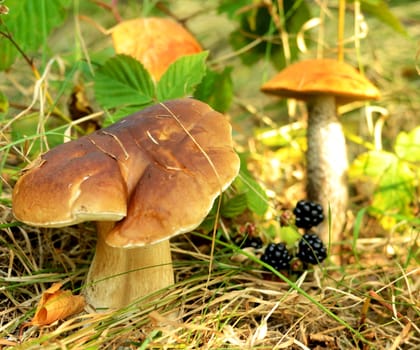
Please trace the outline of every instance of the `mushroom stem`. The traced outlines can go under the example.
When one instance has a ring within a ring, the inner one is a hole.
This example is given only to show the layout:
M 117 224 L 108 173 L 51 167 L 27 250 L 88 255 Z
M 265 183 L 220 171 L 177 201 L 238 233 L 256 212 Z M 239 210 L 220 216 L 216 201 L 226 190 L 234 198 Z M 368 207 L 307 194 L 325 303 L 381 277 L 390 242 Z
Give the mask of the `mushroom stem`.
M 346 213 L 348 198 L 347 175 L 348 164 L 346 143 L 342 127 L 337 117 L 337 110 L 335 96 L 315 96 L 307 101 L 308 115 L 308 125 L 307 136 L 308 144 L 306 157 L 307 163 L 307 193 L 308 199 L 320 203 L 328 215 L 328 208 L 331 208 L 331 232 L 329 232 L 329 224 L 327 219 L 317 229 L 319 235 L 326 242 L 330 241 L 334 242 L 338 242 L 345 223 Z
M 138 299 L 174 284 L 174 278 L 169 240 L 165 240 L 161 242 L 143 247 L 132 248 L 128 249 L 111 247 L 106 243 L 105 239 L 108 233 L 114 226 L 114 222 L 97 222 L 98 238 L 95 255 L 88 273 L 85 294 L 88 303 L 96 309 L 113 309 L 123 307 Z

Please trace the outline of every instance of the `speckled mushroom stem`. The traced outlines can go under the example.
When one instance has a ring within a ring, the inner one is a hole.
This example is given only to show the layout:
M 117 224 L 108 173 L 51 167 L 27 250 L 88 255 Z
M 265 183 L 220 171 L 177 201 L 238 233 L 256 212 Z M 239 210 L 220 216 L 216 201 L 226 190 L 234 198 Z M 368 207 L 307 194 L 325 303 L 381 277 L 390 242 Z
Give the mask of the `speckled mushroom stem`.
M 331 207 L 331 233 L 329 230 L 328 215 L 322 224 L 316 228 L 320 236 L 324 242 L 338 242 L 344 226 L 348 199 L 347 175 L 348 163 L 346 143 L 342 127 L 337 117 L 337 108 L 334 96 L 318 96 L 312 98 L 307 101 L 308 114 L 308 128 L 307 133 L 308 147 L 306 156 L 307 162 L 307 193 L 308 199 L 320 203 L 323 207 L 326 214 L 328 214 L 328 208 Z
M 98 234 L 98 238 L 95 255 L 92 262 L 88 273 L 85 294 L 88 303 L 98 311 L 123 307 L 138 299 L 174 284 L 174 278 L 170 248 L 170 241 L 166 240 L 159 243 L 142 247 L 128 249 L 111 247 L 104 241 L 107 234 L 114 226 L 114 222 L 97 222 Z

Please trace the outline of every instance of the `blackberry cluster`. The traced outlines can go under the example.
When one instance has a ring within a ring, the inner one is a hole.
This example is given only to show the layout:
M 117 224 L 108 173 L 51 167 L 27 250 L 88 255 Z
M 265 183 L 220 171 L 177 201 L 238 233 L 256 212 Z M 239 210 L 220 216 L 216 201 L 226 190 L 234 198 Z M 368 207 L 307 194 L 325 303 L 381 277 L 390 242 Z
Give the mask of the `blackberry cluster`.
M 277 270 L 288 270 L 290 266 L 290 262 L 293 258 L 290 254 L 285 244 L 281 243 L 276 244 L 274 243 L 270 243 L 265 250 L 261 257 L 261 261 L 271 266 Z
M 297 257 L 304 263 L 317 264 L 321 263 L 327 256 L 327 250 L 324 245 L 321 239 L 314 233 L 305 233 L 299 242 L 298 249 Z
M 295 223 L 298 228 L 309 229 L 320 224 L 324 219 L 323 209 L 321 205 L 317 203 L 309 201 L 304 200 L 300 200 L 296 205 L 293 211 L 295 218 Z
M 304 229 L 306 233 L 301 238 L 296 246 L 288 248 L 285 243 L 270 243 L 265 249 L 260 259 L 264 263 L 269 265 L 279 271 L 286 271 L 290 275 L 298 275 L 308 268 L 308 264 L 316 265 L 325 260 L 327 256 L 327 250 L 322 241 L 316 233 L 308 231 L 312 228 L 320 224 L 324 219 L 323 209 L 320 204 L 306 200 L 299 200 L 293 210 L 296 227 Z M 262 247 L 263 243 L 261 239 L 255 235 L 255 227 L 252 225 L 246 225 L 244 229 L 245 234 L 235 243 L 242 248 L 247 247 L 252 247 L 258 249 Z M 283 221 L 287 224 L 291 221 L 286 216 Z M 289 211 L 290 218 L 293 217 Z M 279 218 L 281 224 L 282 217 Z

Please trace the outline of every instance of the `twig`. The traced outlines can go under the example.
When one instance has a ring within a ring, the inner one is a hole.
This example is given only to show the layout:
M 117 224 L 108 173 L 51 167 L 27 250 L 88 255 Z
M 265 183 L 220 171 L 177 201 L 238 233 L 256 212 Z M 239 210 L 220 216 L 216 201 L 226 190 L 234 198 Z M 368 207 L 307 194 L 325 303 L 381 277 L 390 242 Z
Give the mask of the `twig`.
M 344 42 L 345 12 L 346 1 L 344 0 L 340 0 L 339 3 L 338 32 L 337 45 L 338 43 L 338 61 L 342 62 L 344 59 Z
M 104 3 L 103 1 L 97 0 L 91 0 L 92 2 L 101 7 L 111 12 L 114 17 L 114 18 L 118 23 L 122 21 L 122 18 L 118 10 L 118 0 L 112 0 L 111 3 L 111 4 Z
M 396 316 L 402 320 L 405 324 L 410 323 L 410 320 L 405 316 L 398 311 L 396 310 L 380 296 L 375 291 L 371 290 L 368 294 L 372 297 L 371 298 L 378 302 L 384 307 L 392 313 L 397 315 Z
M 40 75 L 33 62 L 33 59 L 29 58 L 26 54 L 17 43 L 14 39 L 12 35 L 9 33 L 5 33 L 7 32 L 0 31 L 0 35 L 4 36 L 7 40 L 8 39 L 11 44 L 16 48 L 23 58 L 31 68 L 35 75 L 38 80 L 40 76 Z

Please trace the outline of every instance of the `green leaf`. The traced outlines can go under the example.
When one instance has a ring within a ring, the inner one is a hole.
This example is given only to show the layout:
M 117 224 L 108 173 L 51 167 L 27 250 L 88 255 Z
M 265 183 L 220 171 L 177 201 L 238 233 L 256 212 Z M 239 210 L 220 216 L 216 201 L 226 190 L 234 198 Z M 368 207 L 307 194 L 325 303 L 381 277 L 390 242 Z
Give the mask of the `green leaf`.
M 367 184 L 373 186 L 373 197 L 369 213 L 379 218 L 381 223 L 384 228 L 388 229 L 395 225 L 396 221 L 394 217 L 396 214 L 400 215 L 413 216 L 411 207 L 410 206 L 414 198 L 416 176 L 410 168 L 408 163 L 399 159 L 395 154 L 383 151 L 370 151 L 358 156 L 352 164 L 349 170 L 349 177 L 354 181 L 359 181 Z
M 258 215 L 263 215 L 268 209 L 268 199 L 266 194 L 263 188 L 250 176 L 242 169 L 240 169 L 239 176 L 234 180 L 233 185 L 240 193 L 245 193 L 246 196 L 248 209 Z
M 157 84 L 157 95 L 160 102 L 181 97 L 192 96 L 195 88 L 202 80 L 206 72 L 206 68 L 205 61 L 208 55 L 208 52 L 202 52 L 197 54 L 182 56 L 169 66 Z
M 241 194 L 235 196 L 229 199 L 225 202 L 222 204 L 221 211 L 221 215 L 224 217 L 229 218 L 233 218 L 240 215 L 241 214 L 247 209 L 248 205 L 247 195 L 245 193 L 241 193 Z
M 389 229 L 395 225 L 397 220 L 392 216 L 395 214 L 402 214 L 408 216 L 412 216 L 410 205 L 414 198 L 414 176 L 408 166 L 407 163 L 398 161 L 392 164 L 383 175 L 380 179 L 377 189 L 375 191 L 371 205 L 374 210 L 381 212 L 380 221 L 384 228 Z
M 394 163 L 398 161 L 397 157 L 393 154 L 389 152 L 382 151 L 378 151 L 374 150 L 374 151 L 365 152 L 357 157 L 353 162 L 350 167 L 349 172 L 349 178 L 354 180 L 369 179 L 377 182 L 378 180 Z
M 108 59 L 102 67 L 98 69 L 94 79 L 95 85 L 95 95 L 98 102 L 103 108 L 119 108 L 132 105 L 139 106 L 145 106 L 154 102 L 155 91 L 155 87 L 150 75 L 141 63 L 130 56 L 124 55 L 117 55 Z
M 402 159 L 411 162 L 420 162 L 420 127 L 416 127 L 416 128 L 407 133 L 405 132 L 400 132 L 398 135 L 394 146 L 396 154 Z
M 302 237 L 300 233 L 292 226 L 281 226 L 279 232 L 280 238 L 282 242 L 286 242 L 285 243 L 288 247 L 292 247 L 295 246 L 296 242 Z
M 115 123 L 121 119 L 137 112 L 145 108 L 145 105 L 130 105 L 120 108 L 119 108 L 111 113 L 107 113 L 104 118 L 102 125 L 102 127 L 107 127 Z
M 408 34 L 406 30 L 402 24 L 397 17 L 395 17 L 385 1 L 381 0 L 361 0 L 361 6 L 362 12 L 369 14 L 375 17 L 382 22 L 387 25 L 395 31 L 403 35 L 408 36 Z
M 11 34 L 14 40 L 27 56 L 32 57 L 40 46 L 45 42 L 46 36 L 50 34 L 53 29 L 61 25 L 66 18 L 67 10 L 72 0 L 57 0 L 53 1 L 41 0 L 8 0 L 7 5 L 9 9 L 9 14 L 2 16 L 2 22 L 0 29 L 2 32 Z M 0 42 L 0 70 L 4 70 L 10 67 L 14 62 L 19 53 L 15 46 L 11 44 L 10 40 L 2 36 Z
M 225 14 L 226 14 L 229 19 L 236 19 L 240 13 L 242 9 L 246 8 L 246 6 L 249 6 L 249 0 L 238 0 L 234 1 L 230 0 L 220 0 L 219 5 L 217 11 L 220 14 L 224 13 Z
M 233 98 L 233 85 L 231 77 L 232 67 L 226 67 L 221 73 L 208 69 L 207 72 L 201 83 L 197 87 L 193 97 L 209 104 L 214 109 L 222 113 L 226 112 L 229 108 Z

